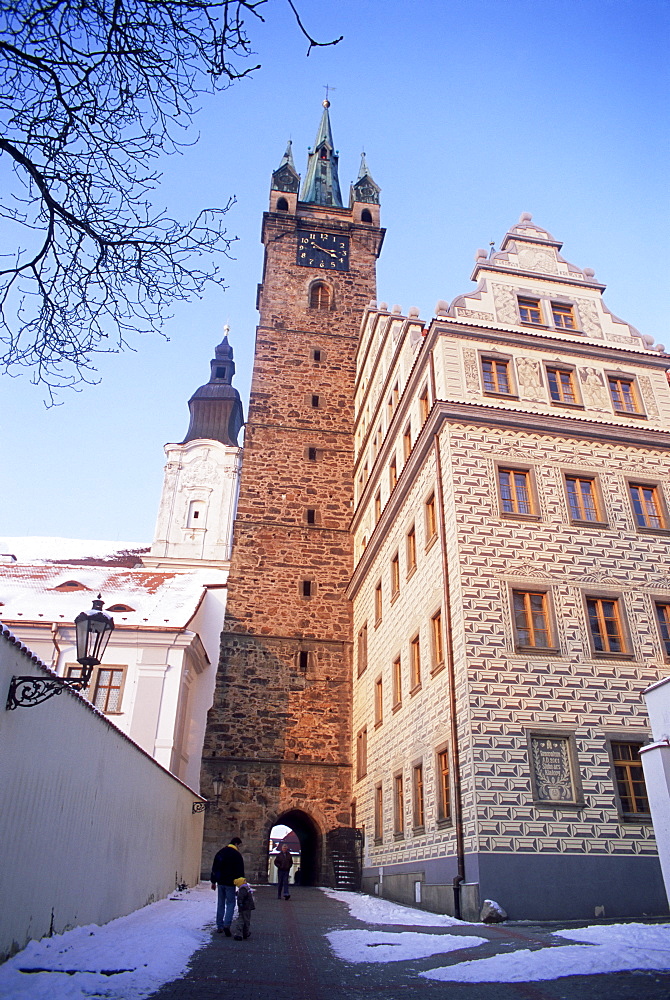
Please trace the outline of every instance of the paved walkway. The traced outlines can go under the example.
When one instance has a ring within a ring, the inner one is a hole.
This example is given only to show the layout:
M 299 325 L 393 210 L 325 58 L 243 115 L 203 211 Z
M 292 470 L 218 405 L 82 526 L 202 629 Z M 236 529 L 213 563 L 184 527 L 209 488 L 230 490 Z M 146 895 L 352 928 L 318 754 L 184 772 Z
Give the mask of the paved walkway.
M 546 945 L 557 926 L 517 925 L 434 928 L 366 925 L 350 916 L 347 906 L 315 888 L 293 887 L 290 901 L 277 900 L 274 886 L 256 889 L 256 909 L 252 915 L 252 937 L 240 942 L 213 932 L 211 942 L 193 956 L 188 974 L 152 995 L 151 1000 L 383 1000 L 493 1000 L 670 1000 L 670 973 L 640 972 L 568 977 L 536 983 L 498 984 L 469 984 L 432 982 L 416 976 L 420 971 L 524 948 Z M 324 935 L 330 930 L 352 928 L 390 931 L 415 930 L 430 933 L 487 937 L 489 944 L 423 959 L 382 964 L 350 964 L 335 957 Z

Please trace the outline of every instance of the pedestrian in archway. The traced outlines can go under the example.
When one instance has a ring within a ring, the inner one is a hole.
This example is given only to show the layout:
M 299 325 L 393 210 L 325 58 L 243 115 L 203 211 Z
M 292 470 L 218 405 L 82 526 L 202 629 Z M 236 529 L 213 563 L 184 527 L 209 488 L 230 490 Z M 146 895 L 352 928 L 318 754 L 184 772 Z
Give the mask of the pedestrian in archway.
M 288 844 L 282 843 L 279 854 L 274 858 L 274 864 L 277 869 L 278 875 L 278 898 L 281 898 L 283 889 L 284 899 L 290 899 L 289 884 L 289 876 L 293 861 Z
M 227 846 L 221 849 L 214 858 L 210 879 L 213 890 L 218 888 L 218 894 L 216 920 L 217 933 L 224 933 L 227 937 L 231 936 L 230 926 L 232 921 L 235 904 L 235 879 L 239 878 L 244 876 L 244 861 L 238 849 L 242 842 L 239 837 L 234 837 Z

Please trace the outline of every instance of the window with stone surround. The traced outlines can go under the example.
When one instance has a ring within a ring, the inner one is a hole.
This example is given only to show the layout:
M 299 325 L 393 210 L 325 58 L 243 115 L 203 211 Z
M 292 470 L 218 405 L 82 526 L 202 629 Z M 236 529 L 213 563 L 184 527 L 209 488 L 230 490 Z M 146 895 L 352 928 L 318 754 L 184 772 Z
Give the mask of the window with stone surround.
M 391 559 L 391 598 L 392 602 L 398 595 L 400 590 L 400 579 L 399 556 L 397 551 Z
M 311 308 L 319 310 L 327 310 L 331 308 L 332 295 L 330 287 L 324 282 L 317 281 L 313 283 L 310 289 L 310 296 L 309 303 Z
M 433 492 L 425 502 L 425 519 L 426 541 L 426 547 L 437 537 L 437 526 L 436 505 L 435 494 Z
M 406 462 L 409 457 L 412 449 L 412 433 L 411 422 L 407 424 L 403 434 L 403 457 Z
M 307 450 L 307 456 L 308 460 L 313 462 L 317 461 L 317 447 L 310 446 Z
M 413 827 L 416 832 L 423 830 L 425 824 L 424 805 L 423 763 L 419 762 L 414 764 L 412 771 L 413 811 Z
M 670 660 L 670 601 L 665 601 L 655 603 L 655 612 L 664 653 L 666 660 Z
M 640 400 L 635 378 L 616 374 L 607 374 L 609 389 L 613 407 L 615 413 L 627 415 L 644 415 Z
M 416 533 L 415 526 L 413 523 L 406 535 L 407 578 L 416 570 L 417 563 L 416 544 Z
M 516 396 L 511 369 L 511 358 L 483 356 L 481 360 L 483 384 L 483 390 L 485 394 L 500 396 Z
M 450 768 L 448 747 L 444 745 L 439 747 L 436 753 L 437 802 L 437 811 L 438 825 L 443 825 L 447 823 L 451 820 L 450 783 Z
M 394 834 L 396 838 L 404 837 L 404 785 L 402 773 L 396 773 L 393 778 L 393 786 L 394 794 L 393 798 L 394 830 Z
M 436 673 L 444 667 L 444 647 L 442 627 L 442 615 L 441 610 L 432 616 L 431 621 L 432 657 L 432 674 Z
M 553 638 L 554 629 L 552 621 L 549 596 L 547 592 L 542 590 L 530 590 L 512 589 L 513 624 L 516 648 L 522 650 L 532 650 L 555 651 L 557 647 Z
M 383 721 L 383 679 L 381 675 L 375 680 L 375 698 L 374 702 L 375 708 L 375 729 L 382 725 Z
M 401 657 L 397 656 L 394 660 L 392 666 L 392 690 L 393 702 L 392 709 L 394 712 L 400 708 L 402 704 L 402 678 Z
M 311 579 L 303 579 L 301 582 L 300 591 L 302 596 L 306 598 L 310 598 L 314 596 L 316 583 Z
M 366 621 L 358 632 L 357 643 L 357 674 L 359 677 L 363 674 L 367 667 L 368 626 Z
M 603 505 L 602 500 L 595 476 L 566 473 L 564 478 L 570 518 L 571 522 L 579 524 L 606 524 L 603 512 Z
M 536 325 L 543 325 L 543 319 L 540 301 L 539 299 L 523 296 L 519 296 L 517 301 L 521 322 Z
M 607 742 L 614 782 L 615 799 L 618 813 L 622 819 L 632 821 L 649 821 L 651 817 L 642 764 L 639 751 L 644 741 L 626 736 L 621 739 L 609 737 Z
M 356 770 L 357 780 L 363 779 L 367 772 L 367 727 L 364 727 L 358 731 L 356 741 Z
M 552 315 L 555 327 L 559 329 L 575 330 L 576 328 L 574 309 L 572 305 L 567 303 L 551 302 Z
M 421 687 L 421 667 L 420 638 L 418 634 L 410 641 L 410 695 Z
M 528 468 L 520 468 L 500 466 L 497 469 L 497 479 L 501 514 L 508 516 L 538 519 L 539 508 L 535 492 L 532 470 Z
M 374 599 L 375 621 L 375 628 L 382 622 L 382 584 L 380 580 L 375 587 Z
M 375 843 L 380 844 L 383 839 L 383 793 L 382 784 L 380 783 L 375 786 L 374 803 L 374 831 Z
M 593 654 L 597 657 L 630 657 L 630 647 L 625 628 L 620 598 L 602 596 L 586 595 L 585 599 L 590 640 Z
M 423 388 L 419 396 L 419 408 L 422 426 L 424 424 L 428 417 L 430 409 L 428 388 L 426 384 Z
M 628 487 L 636 525 L 639 530 L 646 531 L 665 531 L 668 527 L 668 518 L 660 486 L 655 483 L 628 482 Z
M 547 364 L 545 368 L 551 401 L 558 405 L 581 407 L 581 402 L 578 391 L 574 368 L 561 365 Z
M 395 456 L 391 460 L 389 467 L 389 488 L 390 492 L 392 492 L 397 482 L 397 464 Z
M 374 503 L 374 518 L 375 524 L 378 522 L 381 516 L 382 506 L 381 496 L 381 492 L 379 490 L 375 496 Z

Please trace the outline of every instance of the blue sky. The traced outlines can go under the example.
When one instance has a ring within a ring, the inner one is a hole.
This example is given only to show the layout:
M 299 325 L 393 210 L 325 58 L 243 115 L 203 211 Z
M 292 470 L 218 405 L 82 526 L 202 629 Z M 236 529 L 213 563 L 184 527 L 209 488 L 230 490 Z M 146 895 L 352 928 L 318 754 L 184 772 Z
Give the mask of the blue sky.
M 668 276 L 670 124 L 670 5 L 664 0 L 451 0 L 447 3 L 392 0 L 300 0 L 299 9 L 311 32 L 322 40 L 344 34 L 341 44 L 305 55 L 307 47 L 284 0 L 270 0 L 263 24 L 248 24 L 261 70 L 222 93 L 203 99 L 198 143 L 163 163 L 163 181 L 154 201 L 182 218 L 237 197 L 228 217 L 228 232 L 238 238 L 223 269 L 229 290 L 211 289 L 202 299 L 180 306 L 164 329 L 169 342 L 158 336 L 136 337 L 134 352 L 99 357 L 101 384 L 62 394 L 62 406 L 46 410 L 40 392 L 25 378 L 0 378 L 0 419 L 3 430 L 3 484 L 0 511 L 0 535 L 45 535 L 151 541 L 162 481 L 163 443 L 182 440 L 188 425 L 187 399 L 209 376 L 209 360 L 227 322 L 238 368 L 235 382 L 246 404 L 253 357 L 256 288 L 262 269 L 261 214 L 267 207 L 270 176 L 291 137 L 298 171 L 305 172 L 307 148 L 314 141 L 326 84 L 331 85 L 331 116 L 343 194 L 356 176 L 362 149 L 382 193 L 382 222 L 388 230 L 378 269 L 378 298 L 431 316 L 438 299 L 452 299 L 469 288 L 475 249 L 499 241 L 524 210 L 563 243 L 563 255 L 581 267 L 593 267 L 612 311 L 670 348 Z

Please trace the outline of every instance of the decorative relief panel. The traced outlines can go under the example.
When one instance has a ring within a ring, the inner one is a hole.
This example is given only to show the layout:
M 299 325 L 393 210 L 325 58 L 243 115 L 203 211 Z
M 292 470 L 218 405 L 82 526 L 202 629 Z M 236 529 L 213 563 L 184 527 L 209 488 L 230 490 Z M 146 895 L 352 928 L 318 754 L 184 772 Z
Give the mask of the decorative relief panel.
M 556 274 L 558 271 L 555 249 L 551 248 L 547 248 L 525 245 L 517 245 L 517 254 L 520 266 L 523 270 L 539 272 L 547 274 Z
M 638 383 L 640 391 L 646 411 L 649 416 L 658 417 L 659 413 L 658 407 L 655 398 L 650 378 L 645 375 L 638 376 Z
M 519 395 L 521 399 L 546 402 L 546 393 L 543 387 L 540 362 L 527 356 L 519 356 L 515 358 L 519 389 Z
M 496 283 L 492 286 L 497 319 L 500 322 L 511 325 L 518 325 L 519 321 L 515 291 L 514 286 Z
M 488 312 L 473 310 L 462 307 L 456 307 L 456 312 L 457 316 L 491 322 L 494 320 L 493 314 Z
M 536 800 L 551 803 L 573 803 L 577 801 L 577 790 L 574 785 L 570 756 L 569 737 L 531 735 L 529 739 L 530 745 L 531 771 Z
M 595 302 L 589 299 L 576 299 L 576 302 L 583 332 L 589 337 L 603 339 L 603 333 L 599 318 L 598 312 Z
M 579 369 L 579 374 L 583 400 L 586 408 L 601 411 L 611 412 L 610 399 L 604 381 L 603 374 L 593 367 L 584 367 Z
M 477 352 L 466 347 L 463 351 L 463 363 L 466 388 L 469 394 L 475 394 L 479 395 L 481 392 Z

